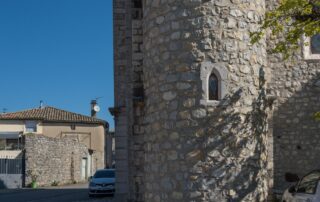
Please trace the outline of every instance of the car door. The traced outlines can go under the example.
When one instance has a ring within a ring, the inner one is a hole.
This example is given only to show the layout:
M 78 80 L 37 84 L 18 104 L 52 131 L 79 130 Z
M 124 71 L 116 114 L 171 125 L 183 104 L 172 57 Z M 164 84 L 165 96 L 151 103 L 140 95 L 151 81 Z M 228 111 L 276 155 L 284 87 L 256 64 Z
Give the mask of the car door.
M 320 171 L 313 171 L 302 178 L 299 183 L 296 189 L 296 191 L 293 197 L 293 202 L 315 202 L 317 198 L 319 188 L 318 184 L 319 184 L 320 175 Z

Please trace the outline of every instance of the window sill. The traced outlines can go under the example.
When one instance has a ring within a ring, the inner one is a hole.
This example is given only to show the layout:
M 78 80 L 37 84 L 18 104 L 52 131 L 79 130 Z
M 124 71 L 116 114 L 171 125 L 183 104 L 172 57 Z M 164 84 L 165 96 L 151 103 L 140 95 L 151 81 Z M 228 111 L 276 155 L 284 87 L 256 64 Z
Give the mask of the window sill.
M 37 132 L 31 132 L 26 131 L 22 134 L 26 135 L 24 134 L 37 134 Z
M 311 60 L 316 61 L 314 60 L 319 61 L 320 59 L 320 54 L 313 54 L 309 55 L 304 55 L 304 60 L 311 61 L 309 60 L 313 61 Z
M 221 101 L 219 100 L 200 100 L 200 104 L 206 106 L 216 107 L 220 105 L 221 103 Z

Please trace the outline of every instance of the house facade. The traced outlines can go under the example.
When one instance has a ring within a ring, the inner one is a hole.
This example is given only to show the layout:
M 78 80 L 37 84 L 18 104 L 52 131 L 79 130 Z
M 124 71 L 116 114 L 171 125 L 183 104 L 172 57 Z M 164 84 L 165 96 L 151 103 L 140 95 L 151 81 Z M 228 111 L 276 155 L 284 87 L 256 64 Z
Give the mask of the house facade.
M 284 173 L 291 172 L 302 175 L 313 169 L 319 169 L 319 133 L 320 123 L 313 119 L 313 114 L 320 109 L 320 76 L 318 35 L 301 40 L 301 48 L 294 53 L 291 60 L 284 61 L 281 55 L 268 53 L 278 39 L 268 37 L 256 44 L 250 44 L 250 33 L 257 30 L 266 12 L 276 6 L 277 0 L 266 1 L 262 0 L 249 1 L 231 0 L 113 0 L 114 10 L 114 55 L 115 105 L 110 111 L 115 117 L 117 194 L 123 197 L 120 201 L 260 201 L 264 201 L 275 192 L 282 192 L 288 185 L 284 180 Z
M 78 114 L 58 109 L 48 106 L 34 109 L 11 113 L 0 114 L 0 158 L 14 159 L 19 158 L 25 158 L 25 172 L 32 172 L 39 177 L 39 185 L 50 185 L 54 179 L 49 178 L 54 178 L 61 183 L 67 183 L 73 181 L 84 181 L 90 176 L 92 176 L 97 169 L 105 168 L 106 163 L 105 154 L 105 137 L 108 126 L 107 122 L 93 117 Z M 31 180 L 26 173 L 26 185 Z M 71 173 L 62 173 L 67 169 Z M 54 161 L 58 159 L 66 159 L 63 161 Z M 41 176 L 46 176 L 48 177 L 40 180 Z M 72 172 L 79 173 L 76 177 Z M 56 176 L 50 174 L 57 173 Z M 49 166 L 51 162 L 53 166 Z

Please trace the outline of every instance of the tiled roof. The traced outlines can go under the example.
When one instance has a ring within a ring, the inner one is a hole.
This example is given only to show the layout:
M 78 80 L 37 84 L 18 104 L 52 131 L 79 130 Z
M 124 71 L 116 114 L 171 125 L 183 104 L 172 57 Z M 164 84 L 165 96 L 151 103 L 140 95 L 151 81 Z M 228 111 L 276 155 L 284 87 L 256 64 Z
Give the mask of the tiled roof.
M 10 113 L 0 114 L 0 120 L 39 120 L 47 122 L 68 123 L 75 123 L 96 124 L 106 124 L 106 121 L 88 116 L 83 115 L 62 110 L 53 107 L 47 106 L 46 107 L 27 110 L 18 112 Z

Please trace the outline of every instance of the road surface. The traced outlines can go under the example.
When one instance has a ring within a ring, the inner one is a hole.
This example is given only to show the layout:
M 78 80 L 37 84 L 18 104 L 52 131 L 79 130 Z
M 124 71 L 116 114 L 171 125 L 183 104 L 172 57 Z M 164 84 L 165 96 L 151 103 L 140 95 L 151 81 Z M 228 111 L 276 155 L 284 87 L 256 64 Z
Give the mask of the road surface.
M 88 202 L 111 202 L 113 197 L 99 197 L 89 198 L 88 195 L 87 184 L 76 184 L 78 185 L 73 185 L 58 187 L 43 188 L 33 189 L 28 189 L 6 190 L 0 190 L 0 202 Z

